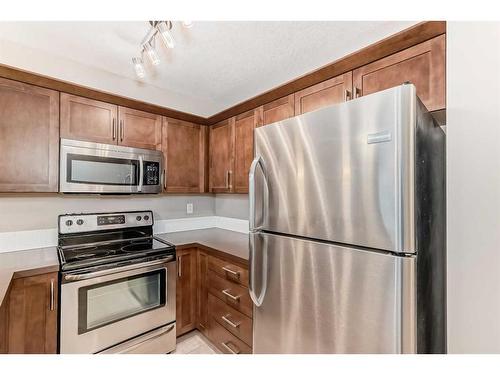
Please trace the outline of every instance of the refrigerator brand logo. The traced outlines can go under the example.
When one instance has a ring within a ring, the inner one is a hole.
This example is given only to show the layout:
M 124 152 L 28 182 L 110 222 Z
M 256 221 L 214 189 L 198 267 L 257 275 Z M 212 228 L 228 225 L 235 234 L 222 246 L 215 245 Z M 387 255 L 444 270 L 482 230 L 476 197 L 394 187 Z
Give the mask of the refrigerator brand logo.
M 390 131 L 386 131 L 382 132 L 374 133 L 367 135 L 367 143 L 369 144 L 376 143 L 387 142 L 391 141 L 392 137 Z

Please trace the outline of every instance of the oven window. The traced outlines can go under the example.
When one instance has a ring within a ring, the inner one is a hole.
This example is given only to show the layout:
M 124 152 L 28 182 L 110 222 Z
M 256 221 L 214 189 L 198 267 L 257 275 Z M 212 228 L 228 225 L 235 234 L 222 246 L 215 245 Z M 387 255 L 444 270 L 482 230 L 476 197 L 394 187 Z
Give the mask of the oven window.
M 78 324 L 78 333 L 81 334 L 100 327 L 164 306 L 166 302 L 166 269 L 114 280 L 103 283 L 80 288 L 78 292 L 79 303 Z
M 68 154 L 67 159 L 67 182 L 106 185 L 120 185 L 133 186 L 138 185 L 139 167 L 139 160 L 133 160 L 73 154 Z

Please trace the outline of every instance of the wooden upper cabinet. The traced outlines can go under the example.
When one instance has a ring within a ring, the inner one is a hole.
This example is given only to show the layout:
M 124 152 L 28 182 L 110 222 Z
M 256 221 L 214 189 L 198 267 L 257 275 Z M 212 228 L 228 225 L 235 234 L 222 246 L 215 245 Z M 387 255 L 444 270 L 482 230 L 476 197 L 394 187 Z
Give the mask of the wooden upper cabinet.
M 0 78 L 0 192 L 58 192 L 59 130 L 59 92 Z
M 197 271 L 197 252 L 195 247 L 191 249 L 177 250 L 177 271 L 176 296 L 176 332 L 178 336 L 190 331 L 196 328 L 197 306 L 197 287 L 196 283 Z
M 156 150 L 161 148 L 162 116 L 125 107 L 119 107 L 119 111 L 118 144 L 125 146 Z
M 259 109 L 261 121 L 256 126 L 268 125 L 269 124 L 280 121 L 290 118 L 294 116 L 294 107 L 295 103 L 294 94 L 289 95 L 273 101 L 262 106 Z
M 233 192 L 238 193 L 248 193 L 248 177 L 250 168 L 253 158 L 254 129 L 262 123 L 259 110 L 252 110 L 235 117 L 234 124 L 235 132 L 234 149 L 234 178 L 232 182 L 233 188 Z
M 45 353 L 57 353 L 57 291 L 58 273 L 51 273 L 46 274 L 16 279 L 12 283 L 9 296 L 8 311 L 8 353 L 40 354 Z
M 166 178 L 164 182 L 164 188 L 165 192 L 186 193 L 205 192 L 206 182 L 206 170 L 205 165 L 206 159 L 208 127 L 183 121 L 164 117 L 163 119 L 162 140 L 162 149 L 164 157 L 164 161 Z
M 210 192 L 216 193 L 233 192 L 233 176 L 234 166 L 234 125 L 235 119 L 233 117 L 210 127 L 209 138 L 210 138 L 209 147 L 210 156 L 209 157 L 209 188 Z
M 94 142 L 112 144 L 117 144 L 117 123 L 118 107 L 115 105 L 95 100 L 85 98 L 64 93 L 61 93 L 61 118 L 60 129 L 61 137 L 71 139 Z
M 422 43 L 357 69 L 353 72 L 353 81 L 359 95 L 366 95 L 402 84 L 406 82 L 411 82 L 416 86 L 417 94 L 429 111 L 442 109 L 446 107 L 445 92 L 445 34 Z
M 334 104 L 349 100 L 352 96 L 352 72 L 348 72 L 339 76 L 338 76 L 304 89 L 295 93 L 295 115 L 299 115 L 304 113 L 309 112 Z

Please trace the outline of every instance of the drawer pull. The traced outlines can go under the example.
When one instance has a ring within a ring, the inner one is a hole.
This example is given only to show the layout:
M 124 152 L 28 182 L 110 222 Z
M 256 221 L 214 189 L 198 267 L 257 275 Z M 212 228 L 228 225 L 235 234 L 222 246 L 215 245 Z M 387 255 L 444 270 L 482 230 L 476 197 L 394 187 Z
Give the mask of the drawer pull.
M 223 342 L 220 344 L 232 354 L 239 354 L 240 352 L 239 348 L 237 347 L 229 341 L 227 342 Z M 236 351 L 230 348 L 229 344 L 231 344 L 235 346 L 236 347 Z
M 234 322 L 229 319 L 230 314 L 225 315 L 221 316 L 221 319 L 232 327 L 234 328 L 238 328 L 240 326 L 241 322 L 234 323 Z
M 224 289 L 226 290 L 222 290 L 222 293 L 226 296 L 230 298 L 234 301 L 238 302 L 240 298 L 240 296 L 235 296 L 230 293 L 229 292 L 230 289 Z
M 239 279 L 240 277 L 240 273 L 239 271 L 235 271 L 228 268 L 224 266 L 224 267 L 221 268 L 225 271 L 225 272 L 230 274 L 234 276 Z

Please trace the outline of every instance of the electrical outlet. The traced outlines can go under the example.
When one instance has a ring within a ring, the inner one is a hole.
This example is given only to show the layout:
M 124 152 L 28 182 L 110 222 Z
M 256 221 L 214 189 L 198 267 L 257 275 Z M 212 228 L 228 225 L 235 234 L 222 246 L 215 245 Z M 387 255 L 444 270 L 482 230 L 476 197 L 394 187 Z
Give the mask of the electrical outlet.
M 193 204 L 191 203 L 187 203 L 187 205 L 186 210 L 187 214 L 192 214 L 193 212 Z

